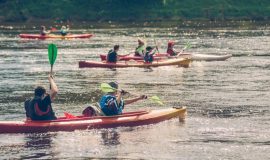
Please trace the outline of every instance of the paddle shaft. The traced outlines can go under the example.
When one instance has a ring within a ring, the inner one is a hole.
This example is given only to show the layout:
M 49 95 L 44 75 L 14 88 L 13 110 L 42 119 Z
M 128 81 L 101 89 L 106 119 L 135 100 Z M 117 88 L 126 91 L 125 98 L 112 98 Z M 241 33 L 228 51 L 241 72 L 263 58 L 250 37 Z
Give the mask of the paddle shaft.
M 53 70 L 53 64 L 55 63 L 52 63 L 51 66 L 51 71 L 50 72 L 52 76 Z M 54 57 L 54 51 L 52 51 L 52 57 Z
M 154 42 L 157 50 L 158 52 L 159 53 L 160 53 L 156 42 L 156 39 L 154 37 Z

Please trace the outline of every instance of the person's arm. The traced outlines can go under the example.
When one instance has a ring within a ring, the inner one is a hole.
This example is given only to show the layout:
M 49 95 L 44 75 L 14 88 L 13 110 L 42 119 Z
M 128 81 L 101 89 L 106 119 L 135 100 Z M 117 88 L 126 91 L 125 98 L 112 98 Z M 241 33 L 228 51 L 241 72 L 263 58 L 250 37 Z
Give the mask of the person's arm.
M 132 99 L 124 100 L 124 101 L 126 105 L 133 103 L 139 100 L 146 99 L 147 99 L 147 96 L 146 95 L 142 95 L 140 96 Z
M 155 49 L 154 48 L 151 52 L 151 55 L 154 55 L 155 54 L 157 50 Z
M 54 79 L 53 79 L 51 74 L 50 73 L 48 78 L 50 83 L 51 88 L 50 93 L 51 102 L 52 101 L 55 99 L 56 95 L 58 92 L 58 88 L 55 82 L 54 83 Z
M 45 35 L 46 34 L 49 34 L 50 32 L 50 30 L 46 30 L 48 31 L 44 30 Z
M 120 104 L 123 93 L 121 91 L 117 91 L 116 98 L 117 104 L 119 105 Z

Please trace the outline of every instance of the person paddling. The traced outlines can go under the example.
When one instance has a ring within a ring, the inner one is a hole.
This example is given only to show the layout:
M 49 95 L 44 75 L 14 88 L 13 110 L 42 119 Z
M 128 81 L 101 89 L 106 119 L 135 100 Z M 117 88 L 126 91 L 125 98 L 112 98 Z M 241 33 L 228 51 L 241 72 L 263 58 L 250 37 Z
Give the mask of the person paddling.
M 174 49 L 174 47 L 175 43 L 173 41 L 169 41 L 168 44 L 167 52 L 168 56 L 175 56 L 179 54 L 177 53 L 181 53 L 180 52 Z
M 139 100 L 146 99 L 147 99 L 147 96 L 143 95 L 141 95 L 135 98 L 127 100 L 123 100 L 123 95 L 127 93 L 123 90 L 118 90 L 118 83 L 114 82 L 109 82 L 111 83 L 108 83 L 111 87 L 115 89 L 113 92 L 110 92 L 102 96 L 99 102 L 100 107 L 104 114 L 108 116 L 117 115 L 121 115 L 124 108 L 124 106 L 135 102 Z
M 40 30 L 40 34 L 43 36 L 45 36 L 45 35 L 50 33 L 50 31 L 47 31 L 45 26 L 41 26 Z
M 145 52 L 145 44 L 143 40 L 139 39 L 138 40 L 138 46 L 135 50 L 135 56 L 139 56 L 143 57 L 143 56 Z
M 117 52 L 119 51 L 120 46 L 119 45 L 115 45 L 113 49 L 112 49 L 108 52 L 106 61 L 110 63 L 116 63 L 118 58 L 117 56 L 118 56 Z
M 60 32 L 60 33 L 62 36 L 66 36 L 68 34 L 69 30 L 69 25 L 65 26 L 62 26 Z
M 155 54 L 156 50 L 154 50 L 151 46 L 147 46 L 149 47 L 146 47 L 146 52 L 144 56 L 144 62 L 148 63 L 152 63 L 154 59 L 153 55 Z
M 58 91 L 58 88 L 56 84 L 53 79 L 52 75 L 50 73 L 48 79 L 49 80 L 51 88 L 50 90 L 50 94 L 46 93 L 46 89 L 44 87 L 40 86 L 36 87 L 34 91 L 34 97 L 25 101 L 25 105 L 26 115 L 27 119 L 34 120 L 53 120 L 57 119 L 54 112 L 53 111 L 51 103 L 53 102 L 55 98 Z

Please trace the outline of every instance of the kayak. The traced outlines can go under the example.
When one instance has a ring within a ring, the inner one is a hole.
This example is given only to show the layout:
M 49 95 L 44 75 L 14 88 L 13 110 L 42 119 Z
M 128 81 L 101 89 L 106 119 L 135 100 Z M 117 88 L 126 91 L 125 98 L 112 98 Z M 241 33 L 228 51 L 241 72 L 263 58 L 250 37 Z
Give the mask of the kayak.
M 79 38 L 89 38 L 93 36 L 93 34 L 69 34 L 65 36 L 53 34 L 44 35 L 38 34 L 20 34 L 18 35 L 22 38 L 35 39 L 45 39 L 49 38 L 58 39 L 64 39 Z
M 176 65 L 184 67 L 189 67 L 189 65 L 191 61 L 191 59 L 185 58 L 179 58 L 175 59 L 170 59 L 158 61 L 155 61 L 151 63 L 147 63 L 143 61 L 129 61 L 113 63 L 109 63 L 104 61 L 103 62 L 91 61 L 79 61 L 79 68 L 117 68 L 136 67 L 142 67 L 140 68 L 154 67 L 165 66 Z
M 189 58 L 194 61 L 223 61 L 233 56 L 231 54 L 221 55 L 214 55 L 198 54 L 184 53 L 177 57 L 178 58 Z M 124 55 L 118 55 L 119 60 L 121 61 L 138 60 L 143 60 L 143 57 L 139 56 L 135 56 L 134 54 L 128 54 Z M 168 56 L 168 54 L 166 53 L 159 53 L 154 55 L 154 60 L 158 60 L 172 58 L 177 58 L 174 56 Z M 107 55 L 103 54 L 101 54 L 100 57 L 102 61 L 106 60 Z
M 0 121 L 0 133 L 33 133 L 65 131 L 83 130 L 92 129 L 109 128 L 113 128 L 122 126 L 127 127 L 138 126 L 152 124 L 167 120 L 174 118 L 179 118 L 180 121 L 184 121 L 187 112 L 185 107 L 180 108 L 171 108 L 156 110 L 148 111 L 126 112 L 121 115 L 113 116 L 99 116 L 89 117 L 77 116 L 74 118 L 61 117 L 56 120 L 44 121 L 33 121 L 29 120 L 21 121 Z

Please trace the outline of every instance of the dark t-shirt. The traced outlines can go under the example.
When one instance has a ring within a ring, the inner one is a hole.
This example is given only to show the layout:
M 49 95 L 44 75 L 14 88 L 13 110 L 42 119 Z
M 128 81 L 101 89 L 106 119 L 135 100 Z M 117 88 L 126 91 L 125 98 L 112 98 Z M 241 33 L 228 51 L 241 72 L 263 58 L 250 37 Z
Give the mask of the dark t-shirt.
M 32 120 L 52 120 L 56 119 L 55 113 L 54 113 L 52 108 L 51 105 L 51 99 L 49 95 L 46 96 L 46 97 L 42 99 L 39 97 L 37 97 L 37 96 L 30 100 L 25 101 L 25 105 L 26 115 L 28 117 Z
M 116 63 L 117 61 L 117 54 L 114 50 L 110 50 L 107 56 L 107 62 Z

